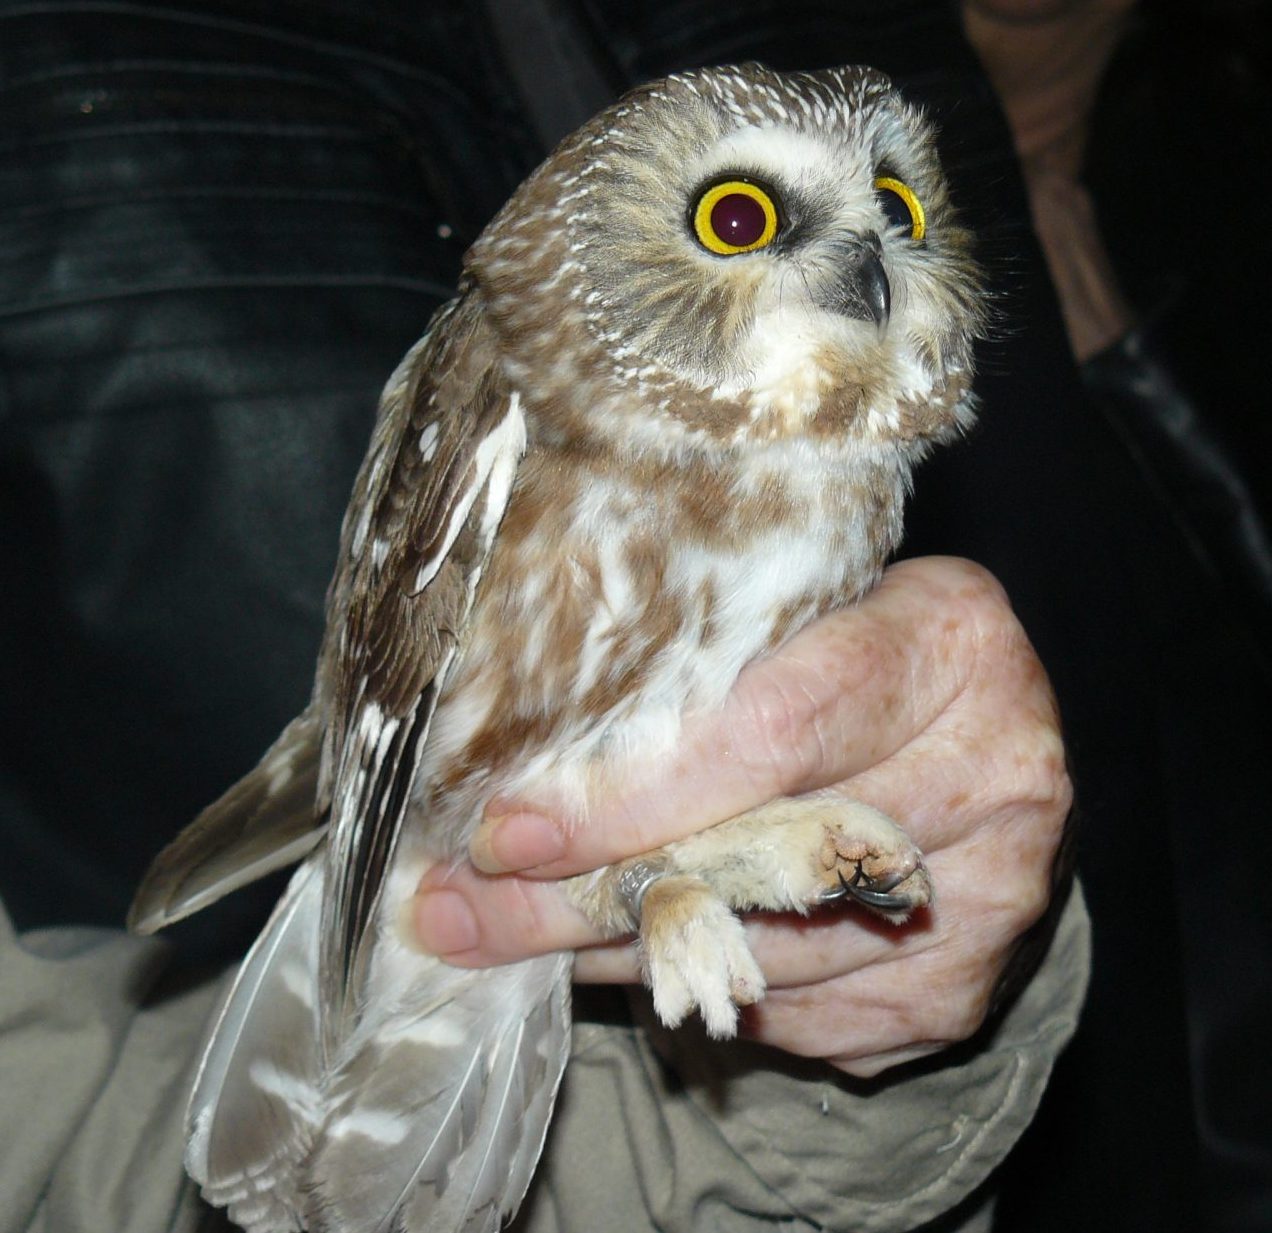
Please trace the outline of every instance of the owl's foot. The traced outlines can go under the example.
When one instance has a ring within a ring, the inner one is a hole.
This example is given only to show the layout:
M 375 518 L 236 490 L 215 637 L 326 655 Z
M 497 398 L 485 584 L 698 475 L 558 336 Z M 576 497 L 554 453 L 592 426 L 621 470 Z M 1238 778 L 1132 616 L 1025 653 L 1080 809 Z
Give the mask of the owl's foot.
M 697 1009 L 711 1035 L 718 1038 L 735 1035 L 739 1008 L 760 999 L 766 982 L 747 944 L 743 926 L 715 885 L 680 866 L 667 848 L 567 881 L 568 894 L 596 927 L 612 937 L 637 930 L 643 977 L 652 992 L 655 1009 L 666 1026 L 675 1027 Z
M 749 949 L 741 921 L 704 881 L 694 876 L 668 874 L 651 883 L 643 896 L 640 933 L 643 970 L 660 1019 L 669 1027 L 678 1026 L 695 1008 L 700 1012 L 709 1034 L 717 1038 L 735 1035 L 739 1006 L 751 1005 L 763 995 L 765 979 Z
M 900 828 L 883 814 L 852 802 L 841 821 L 827 826 L 819 856 L 821 888 L 816 900 L 822 904 L 851 900 L 896 923 L 904 922 L 913 911 L 932 902 L 932 882 L 918 848 Z
M 897 924 L 933 899 L 933 887 L 918 847 L 896 823 L 879 811 L 860 802 L 829 792 L 798 798 L 777 800 L 667 847 L 641 861 L 643 866 L 693 874 L 704 880 L 731 908 L 806 912 L 833 901 L 856 902 Z
M 819 897 L 819 903 L 829 904 L 839 901 L 851 900 L 897 923 L 903 923 L 913 911 L 930 903 L 932 898 L 931 878 L 922 863 L 907 874 L 883 863 L 883 872 L 873 874 L 868 871 L 870 864 L 881 865 L 877 858 L 857 859 L 840 857 L 835 862 L 832 872 L 835 880 Z M 851 874 L 845 874 L 845 864 L 851 869 Z
M 734 912 L 756 910 L 807 912 L 833 901 L 853 901 L 897 924 L 932 900 L 932 884 L 918 848 L 896 824 L 877 810 L 835 794 L 825 794 L 776 801 L 645 855 L 570 881 L 571 897 L 597 927 L 612 937 L 639 928 L 644 977 L 653 991 L 655 1008 L 667 1026 L 676 1026 L 696 1008 L 713 1036 L 730 1036 L 736 1031 L 737 1009 L 759 999 L 766 982 L 747 944 L 744 929 Z

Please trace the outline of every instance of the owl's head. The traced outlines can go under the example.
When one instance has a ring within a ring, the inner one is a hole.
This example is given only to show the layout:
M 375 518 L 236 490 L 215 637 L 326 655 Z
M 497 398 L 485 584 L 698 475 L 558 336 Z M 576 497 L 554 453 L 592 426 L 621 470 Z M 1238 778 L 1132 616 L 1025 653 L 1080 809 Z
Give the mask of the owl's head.
M 877 71 L 857 67 L 788 75 L 746 65 L 681 74 L 637 89 L 569 138 L 519 190 L 469 253 L 468 268 L 501 334 L 511 373 L 528 400 L 559 428 L 679 446 L 800 437 L 919 443 L 948 432 L 970 416 L 971 349 L 982 320 L 969 236 L 954 217 L 929 124 Z

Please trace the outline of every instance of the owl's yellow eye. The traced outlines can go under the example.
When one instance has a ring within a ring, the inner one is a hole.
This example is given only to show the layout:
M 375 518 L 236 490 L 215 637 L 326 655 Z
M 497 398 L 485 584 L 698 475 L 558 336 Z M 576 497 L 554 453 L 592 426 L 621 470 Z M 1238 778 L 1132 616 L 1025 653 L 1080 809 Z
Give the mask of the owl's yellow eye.
M 751 180 L 736 178 L 713 183 L 702 192 L 692 210 L 691 221 L 695 236 L 706 249 L 720 255 L 732 255 L 754 251 L 768 246 L 777 235 L 780 225 L 778 205 L 774 195 L 765 187 Z
M 876 196 L 891 225 L 909 233 L 909 238 L 916 242 L 923 240 L 926 233 L 926 218 L 922 204 L 912 189 L 902 181 L 890 176 L 879 176 L 874 182 Z

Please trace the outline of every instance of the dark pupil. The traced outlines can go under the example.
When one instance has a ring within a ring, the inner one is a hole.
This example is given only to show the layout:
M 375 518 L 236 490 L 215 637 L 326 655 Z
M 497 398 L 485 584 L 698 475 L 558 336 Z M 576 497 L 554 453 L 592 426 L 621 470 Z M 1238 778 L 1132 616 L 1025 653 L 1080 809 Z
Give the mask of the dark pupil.
M 886 188 L 877 189 L 880 204 L 891 225 L 907 232 L 913 232 L 913 220 L 908 206 L 903 198 L 893 190 Z
M 738 247 L 746 247 L 759 241 L 764 234 L 766 223 L 765 211 L 754 198 L 744 193 L 729 193 L 721 198 L 712 208 L 710 216 L 711 226 L 718 238 L 727 244 Z

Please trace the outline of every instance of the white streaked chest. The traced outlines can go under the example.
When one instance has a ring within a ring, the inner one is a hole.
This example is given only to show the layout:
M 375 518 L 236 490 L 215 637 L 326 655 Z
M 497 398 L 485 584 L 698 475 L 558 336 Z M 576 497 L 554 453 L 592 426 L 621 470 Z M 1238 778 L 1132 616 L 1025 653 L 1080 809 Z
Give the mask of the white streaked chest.
M 496 792 L 522 792 L 585 812 L 588 789 L 605 771 L 630 761 L 655 760 L 675 744 L 685 714 L 719 707 L 743 666 L 832 604 L 853 598 L 872 585 L 899 531 L 904 474 L 872 461 L 867 482 L 863 460 L 790 443 L 767 449 L 752 468 L 719 487 L 719 534 L 698 501 L 694 521 L 665 493 L 643 490 L 627 472 L 597 475 L 561 498 L 569 503 L 558 543 L 528 544 L 496 594 L 484 595 L 461 661 L 438 710 L 419 786 L 420 799 L 470 743 L 519 707 L 530 720 L 551 714 L 542 739 L 440 804 L 434 796 L 433 819 L 454 843 L 465 839 L 484 800 Z M 756 495 L 777 484 L 786 499 L 783 517 Z

